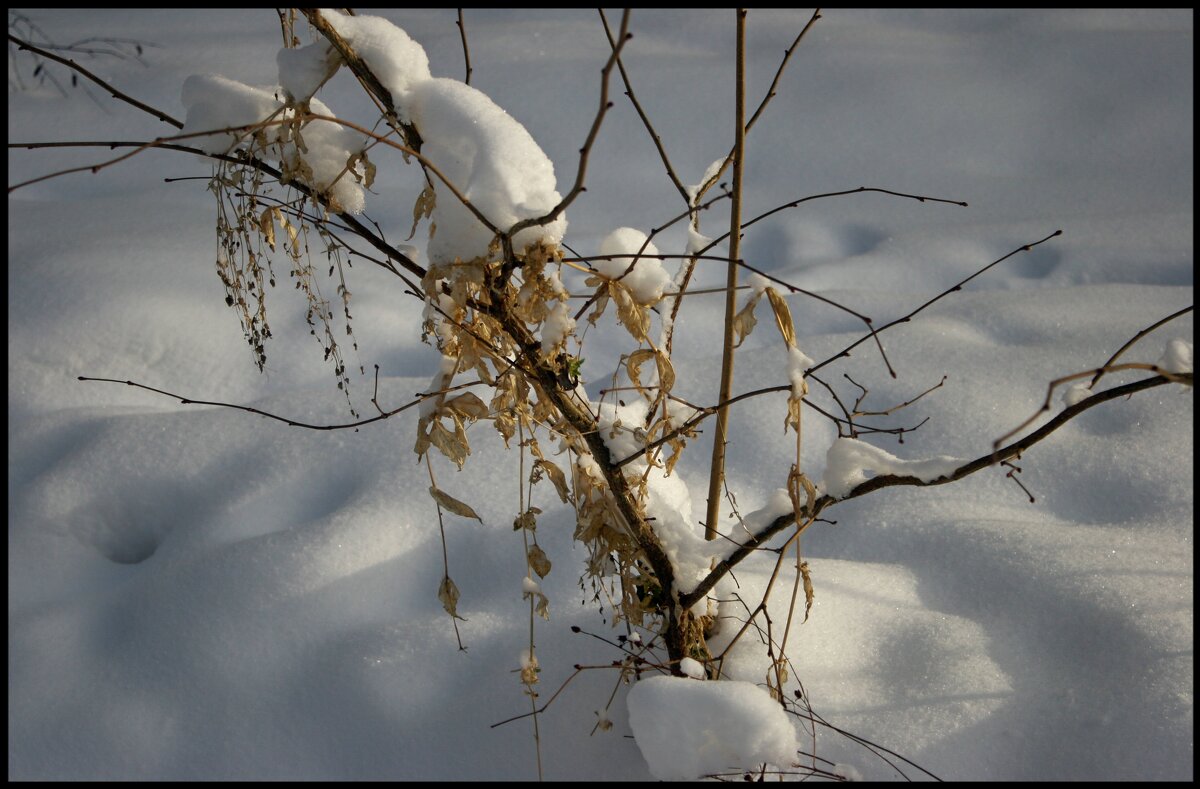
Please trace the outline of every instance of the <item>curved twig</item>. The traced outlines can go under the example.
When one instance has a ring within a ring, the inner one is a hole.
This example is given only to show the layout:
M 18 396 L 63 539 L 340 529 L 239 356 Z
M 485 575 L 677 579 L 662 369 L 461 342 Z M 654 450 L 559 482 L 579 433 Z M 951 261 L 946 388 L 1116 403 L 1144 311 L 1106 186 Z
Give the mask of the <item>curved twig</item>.
M 886 487 L 901 486 L 929 487 L 951 483 L 1015 456 L 1043 440 L 1080 413 L 1107 401 L 1131 395 L 1144 390 L 1173 383 L 1191 384 L 1193 373 L 1179 375 L 1172 379 L 1160 375 L 1112 388 L 1095 394 L 1065 409 L 1043 426 L 1019 440 L 962 465 L 946 476 L 930 481 L 907 475 L 880 475 L 867 480 L 854 487 L 845 496 L 835 499 L 826 493 L 811 504 L 810 516 L 814 517 L 833 504 L 863 496 Z M 795 523 L 795 512 L 778 517 L 718 564 L 690 593 L 680 595 L 680 604 L 686 608 L 692 606 L 706 595 L 722 577 L 767 540 Z
M 164 112 L 141 102 L 120 91 L 71 59 L 61 57 L 34 45 L 17 37 L 10 33 L 8 39 L 17 45 L 19 49 L 33 52 L 43 57 L 59 62 L 100 86 L 110 93 L 112 97 L 125 102 L 177 128 L 183 128 L 184 123 Z

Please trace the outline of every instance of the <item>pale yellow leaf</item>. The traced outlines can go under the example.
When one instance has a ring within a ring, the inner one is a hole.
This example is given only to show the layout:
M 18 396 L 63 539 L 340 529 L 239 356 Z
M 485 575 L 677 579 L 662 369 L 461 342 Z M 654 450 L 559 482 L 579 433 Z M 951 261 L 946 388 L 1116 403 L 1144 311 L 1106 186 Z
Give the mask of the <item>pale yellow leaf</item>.
M 771 304 L 779 331 L 785 342 L 790 347 L 796 347 L 795 331 L 789 308 L 783 297 L 773 287 L 768 287 L 766 291 Z
M 259 228 L 262 235 L 272 251 L 275 251 L 276 244 L 272 208 L 265 208 L 259 219 Z
M 647 307 L 637 303 L 632 294 L 623 284 L 614 281 L 608 284 L 609 293 L 617 305 L 618 320 L 627 330 L 634 339 L 640 342 L 647 342 L 650 320 Z
M 675 381 L 675 373 L 670 359 L 664 354 L 660 352 L 656 352 L 655 359 L 658 370 L 659 378 L 659 388 L 662 395 L 670 392 L 674 385 Z
M 804 623 L 808 619 L 815 595 L 814 587 L 812 582 L 811 575 L 807 562 L 801 562 L 799 568 L 801 572 L 806 602 Z
M 444 608 L 453 618 L 468 621 L 457 614 L 457 604 L 460 594 L 455 584 L 449 576 L 444 576 L 438 591 L 438 598 L 442 603 Z
M 552 482 L 562 502 L 566 504 L 569 500 L 569 490 L 563 470 L 556 464 L 550 461 L 544 460 L 540 460 L 535 464 L 544 471 L 546 475 Z
M 457 515 L 478 520 L 482 523 L 481 519 L 470 506 L 452 497 L 439 489 L 435 486 L 430 486 L 429 491 L 431 495 L 440 506 Z
M 793 397 L 789 397 L 787 404 L 787 412 L 785 415 L 785 435 L 789 426 L 798 433 L 800 432 L 802 406 L 802 399 Z
M 467 392 L 444 401 L 444 407 L 467 419 L 472 421 L 488 417 L 490 413 L 488 406 L 476 395 L 471 392 Z
M 415 235 L 418 224 L 424 218 L 430 217 L 436 204 L 436 195 L 431 184 L 428 183 L 415 202 L 413 210 L 413 222 L 409 237 L 405 240 L 410 240 Z M 431 225 L 430 236 L 432 239 L 435 229 Z
M 756 326 L 757 322 L 754 312 L 758 299 L 750 299 L 743 309 L 734 316 L 732 324 L 734 339 L 734 348 L 739 347 L 750 334 Z
M 627 357 L 626 367 L 630 380 L 634 386 L 641 393 L 645 396 L 646 392 L 641 382 L 640 375 L 640 369 L 642 364 L 646 361 L 655 356 L 655 351 L 648 349 L 640 349 L 635 351 Z
M 456 429 L 453 434 L 443 426 L 440 420 L 432 422 L 428 440 L 461 469 L 465 462 L 466 458 L 470 453 L 470 449 L 465 440 L 465 434 L 461 430 L 461 426 L 456 422 Z

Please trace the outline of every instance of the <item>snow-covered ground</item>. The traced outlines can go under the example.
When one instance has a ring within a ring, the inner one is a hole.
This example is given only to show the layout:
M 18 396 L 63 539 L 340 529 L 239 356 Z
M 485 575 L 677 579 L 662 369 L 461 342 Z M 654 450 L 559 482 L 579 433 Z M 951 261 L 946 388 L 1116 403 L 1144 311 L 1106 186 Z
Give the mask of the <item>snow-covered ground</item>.
M 268 295 L 273 339 L 259 376 L 217 276 L 208 163 L 181 153 L 151 151 L 95 174 L 73 173 L 9 195 L 9 779 L 536 779 L 532 721 L 491 725 L 530 710 L 518 674 L 530 634 L 523 546 L 510 525 L 518 509 L 516 462 L 487 424 L 473 427 L 468 467 L 438 466 L 438 486 L 473 506 L 483 523 L 447 515 L 446 537 L 465 653 L 438 599 L 442 551 L 427 473 L 412 455 L 417 410 L 357 431 L 311 432 L 226 408 L 193 406 L 121 385 L 78 382 L 79 375 L 127 379 L 197 399 L 235 402 L 312 423 L 347 421 L 346 406 L 288 282 Z M 752 227 L 742 257 L 767 273 L 845 303 L 883 325 L 1013 249 L 1062 229 L 1063 236 L 1012 258 L 882 337 L 898 379 L 866 344 L 825 375 L 853 401 L 848 375 L 871 389 L 865 407 L 888 408 L 947 378 L 945 385 L 895 416 L 895 424 L 927 423 L 904 440 L 868 439 L 901 460 L 978 456 L 1040 407 L 1050 380 L 1101 364 L 1134 333 L 1193 302 L 1193 15 L 1184 11 L 828 11 L 800 46 L 767 113 L 748 136 L 745 217 L 811 194 L 868 186 L 970 202 L 969 208 L 868 194 L 808 202 Z M 945 779 L 1189 779 L 1193 772 L 1193 397 L 1174 385 L 1094 408 L 1024 455 L 1020 477 L 1036 503 L 998 469 L 934 489 L 891 488 L 834 507 L 803 537 L 816 595 L 809 621 L 793 630 L 788 652 L 816 712 Z M 705 720 L 711 705 L 660 680 L 630 692 L 609 669 L 581 672 L 538 720 L 545 778 L 633 780 L 719 769 L 712 750 L 777 755 L 778 742 L 740 743 L 754 724 Z M 554 165 L 560 193 L 569 188 L 595 109 L 608 44 L 594 11 L 467 11 L 473 84 L 523 124 Z M 279 25 L 272 11 L 30 11 L 58 43 L 106 35 L 147 41 L 146 62 L 83 61 L 128 94 L 183 118 L 183 80 L 209 72 L 257 86 L 278 84 Z M 634 12 L 625 65 L 685 184 L 695 183 L 733 141 L 733 11 Z M 682 211 L 682 203 L 617 80 L 580 200 L 568 210 L 567 244 L 593 254 L 616 227 L 651 229 Z M 421 308 L 390 275 L 361 261 L 348 272 L 359 352 L 348 356 L 355 406 L 368 415 L 378 363 L 380 404 L 394 408 L 428 387 L 440 356 L 421 342 Z M 543 701 L 580 665 L 606 665 L 621 652 L 587 633 L 616 637 L 578 583 L 584 560 L 569 509 L 542 493 L 538 538 L 555 568 L 541 583 L 552 615 L 535 625 Z M 10 54 L 9 141 L 150 139 L 171 129 L 91 88 L 36 88 L 14 92 Z M 771 395 L 734 409 L 727 473 L 742 513 L 765 507 L 785 480 L 795 443 L 782 435 L 785 397 Z M 722 297 L 690 298 L 675 336 L 676 391 L 695 403 L 712 403 L 718 378 Z M 749 91 L 755 106 L 809 12 L 766 10 L 749 14 Z M 463 78 L 463 55 L 453 9 L 380 12 L 425 47 L 433 77 Z M 394 157 L 383 157 L 367 212 L 397 244 L 408 234 L 421 177 Z M 857 319 L 815 301 L 789 296 L 801 348 L 820 361 L 862 335 Z M 789 382 L 781 344 L 761 305 L 759 328 L 738 352 L 736 392 Z M 843 776 L 893 779 L 899 772 L 846 737 L 822 729 L 815 751 Z M 9 184 L 117 155 L 97 149 L 9 150 Z M 589 339 L 582 376 L 592 397 L 609 382 L 623 346 L 612 331 Z M 731 664 L 730 709 L 745 711 L 768 663 L 744 650 Z M 1194 338 L 1190 313 L 1140 341 L 1124 359 L 1155 363 L 1171 338 Z M 835 430 L 810 415 L 804 429 L 806 470 L 819 480 Z M 707 470 L 702 440 L 677 468 L 701 514 Z M 366 117 L 344 74 L 320 96 L 339 115 Z M 741 597 L 756 600 L 771 571 L 767 562 L 737 568 Z M 662 253 L 684 252 L 689 238 L 680 228 L 654 238 Z M 715 237 L 727 221 L 715 208 L 700 229 Z M 715 263 L 700 284 L 724 283 Z M 814 747 L 798 724 L 798 748 Z

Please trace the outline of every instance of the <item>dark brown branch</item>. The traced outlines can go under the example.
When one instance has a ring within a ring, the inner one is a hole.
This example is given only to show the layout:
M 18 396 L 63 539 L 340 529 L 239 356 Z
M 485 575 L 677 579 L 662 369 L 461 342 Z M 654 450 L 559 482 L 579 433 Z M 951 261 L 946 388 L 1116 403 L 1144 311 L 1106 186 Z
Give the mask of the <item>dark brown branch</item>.
M 951 293 L 961 290 L 962 286 L 1009 258 L 1023 251 L 1029 251 L 1034 247 L 1062 234 L 1063 230 L 1057 230 L 1041 240 L 1020 247 L 983 267 L 954 285 L 930 299 L 906 315 L 890 322 L 861 338 L 834 355 L 809 368 L 808 373 L 814 372 L 841 358 L 848 356 L 850 351 L 868 339 L 874 337 L 878 343 L 877 335 L 896 325 L 910 321 L 916 315 L 928 307 Z
M 350 423 L 318 425 L 311 424 L 276 415 L 253 407 L 217 401 L 210 401 L 184 397 L 180 395 L 128 380 L 82 376 L 78 376 L 79 381 L 94 381 L 118 383 L 145 390 L 176 399 L 186 405 L 210 405 L 244 411 L 282 422 L 290 426 L 322 431 L 346 429 L 354 429 L 375 422 L 385 420 L 414 406 L 426 399 L 444 394 L 444 392 L 428 393 L 422 395 L 417 399 L 391 411 L 381 411 L 380 415 L 367 419 Z M 473 382 L 462 386 L 474 385 L 480 382 Z
M 617 66 L 626 90 L 625 94 L 630 100 L 634 108 L 650 136 L 666 169 L 668 176 L 679 192 L 684 201 L 685 205 L 691 206 L 691 201 L 688 195 L 687 190 L 678 177 L 670 161 L 660 136 L 637 99 L 622 60 L 618 57 Z M 613 37 L 605 14 L 603 9 L 598 9 L 605 32 L 611 48 L 614 52 L 618 50 L 618 45 Z
M 789 48 L 785 52 L 784 57 L 767 92 L 762 101 L 746 125 L 747 134 L 761 115 L 772 98 L 776 95 L 775 90 L 786 66 L 801 41 L 815 22 L 822 17 L 818 8 Z M 720 180 L 721 176 L 732 161 L 733 155 L 732 149 L 725 159 L 720 169 L 707 181 L 699 186 L 695 199 L 699 199 L 709 189 Z
M 100 86 L 110 93 L 112 97 L 125 102 L 177 128 L 183 128 L 184 123 L 164 112 L 139 101 L 118 90 L 110 84 L 101 79 L 71 59 L 61 57 L 18 38 L 10 33 L 8 37 L 10 41 L 18 45 L 19 49 L 31 51 L 43 57 L 59 62 Z
M 609 80 L 612 69 L 617 60 L 624 45 L 633 35 L 627 32 L 630 13 L 627 8 L 623 13 L 619 35 L 620 40 L 602 70 L 601 90 L 599 106 L 596 116 L 583 146 L 580 150 L 580 160 L 574 185 L 565 197 L 546 214 L 540 217 L 522 220 L 511 227 L 505 235 L 510 239 L 528 227 L 544 225 L 555 220 L 584 190 L 584 182 L 590 154 L 604 117 L 614 104 L 609 100 Z
M 326 38 L 343 59 L 352 72 L 366 88 L 369 93 L 382 103 L 385 114 L 396 120 L 394 99 L 389 91 L 372 72 L 367 64 L 329 22 L 323 18 L 318 9 L 300 9 L 310 25 Z
M 277 179 L 282 178 L 282 172 L 254 156 L 235 156 L 211 153 L 198 149 L 170 144 L 166 141 L 206 136 L 214 133 L 243 132 L 255 128 L 261 124 L 253 124 L 246 126 L 221 129 L 157 139 L 150 142 L 12 143 L 8 147 L 49 147 L 75 145 L 82 146 L 121 147 L 136 147 L 134 151 L 116 159 L 94 165 L 59 171 L 8 187 L 9 193 L 34 183 L 74 172 L 89 171 L 93 172 L 151 148 L 162 148 L 190 153 L 214 160 L 252 167 Z M 426 270 L 363 225 L 359 220 L 349 213 L 336 213 L 348 228 L 390 258 L 418 277 L 424 277 Z M 287 185 L 323 205 L 327 204 L 316 191 L 297 181 L 291 181 Z M 336 121 L 377 137 L 358 126 L 324 116 L 311 116 L 317 119 Z M 390 140 L 386 143 L 419 158 L 420 154 Z M 447 180 L 447 184 L 457 195 L 457 191 Z M 467 202 L 469 208 L 474 208 Z
M 996 440 L 995 445 L 998 446 L 1033 423 L 1041 415 L 1049 411 L 1051 407 L 1054 390 L 1061 384 L 1094 374 L 1098 378 L 1104 373 L 1125 370 L 1145 370 L 1159 375 L 1177 383 L 1188 384 L 1191 378 L 1185 380 L 1184 376 L 1189 374 L 1180 374 L 1161 369 L 1155 365 L 1140 363 L 1128 363 L 1099 368 L 1095 370 L 1089 370 L 1061 377 L 1050 382 L 1047 388 L 1047 395 L 1041 407 L 1032 415 L 1016 427 Z
M 456 24 L 460 31 L 460 35 L 462 43 L 465 65 L 465 74 L 464 83 L 469 85 L 473 70 L 471 65 L 467 37 L 463 16 L 463 9 L 459 8 L 457 11 L 457 19 Z
M 880 475 L 860 483 L 839 500 L 824 494 L 810 505 L 809 517 L 814 518 L 831 505 L 863 496 L 884 488 L 896 486 L 929 487 L 953 482 L 1014 457 L 1043 440 L 1076 416 L 1087 410 L 1110 400 L 1128 396 L 1144 390 L 1173 383 L 1192 384 L 1193 373 L 1179 374 L 1175 380 L 1162 376 L 1156 376 L 1116 387 L 1095 394 L 1065 409 L 1040 428 L 1019 440 L 958 467 L 950 475 L 929 481 L 906 475 Z M 680 604 L 685 607 L 692 606 L 706 595 L 723 576 L 761 545 L 778 533 L 795 523 L 795 513 L 789 513 L 775 519 L 715 567 L 693 591 L 680 596 Z
M 1129 348 L 1142 338 L 1161 326 L 1193 310 L 1195 305 L 1188 306 L 1157 321 L 1139 332 L 1123 345 L 1096 371 L 1095 376 L 1089 384 L 1089 388 L 1094 387 L 1110 366 Z

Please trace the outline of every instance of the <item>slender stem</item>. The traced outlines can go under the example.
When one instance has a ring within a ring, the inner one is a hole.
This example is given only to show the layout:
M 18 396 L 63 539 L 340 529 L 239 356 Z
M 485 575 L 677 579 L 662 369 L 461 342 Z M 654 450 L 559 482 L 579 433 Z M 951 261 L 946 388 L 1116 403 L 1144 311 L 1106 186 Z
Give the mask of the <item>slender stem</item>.
M 135 107 L 177 128 L 183 128 L 184 123 L 164 112 L 132 98 L 101 79 L 71 59 L 61 57 L 53 53 L 37 47 L 30 43 L 15 36 L 10 33 L 8 37 L 10 41 L 16 44 L 20 50 L 30 51 L 48 59 L 53 60 L 66 66 L 105 89 L 110 95 Z
M 729 239 L 730 249 L 727 280 L 721 378 L 718 402 L 725 403 L 731 396 L 733 373 L 734 316 L 736 312 L 737 264 L 740 254 L 742 183 L 744 168 L 745 115 L 745 27 L 746 9 L 736 10 L 737 26 L 736 63 L 736 120 L 732 200 Z M 718 409 L 711 464 L 705 525 L 705 538 L 710 541 L 716 538 L 721 485 L 724 474 L 728 419 L 728 405 L 722 405 Z
M 459 8 L 457 11 L 457 19 L 456 23 L 460 31 L 460 35 L 462 43 L 465 65 L 465 74 L 464 83 L 469 85 L 473 70 L 471 65 L 467 38 L 463 16 L 463 9 Z

